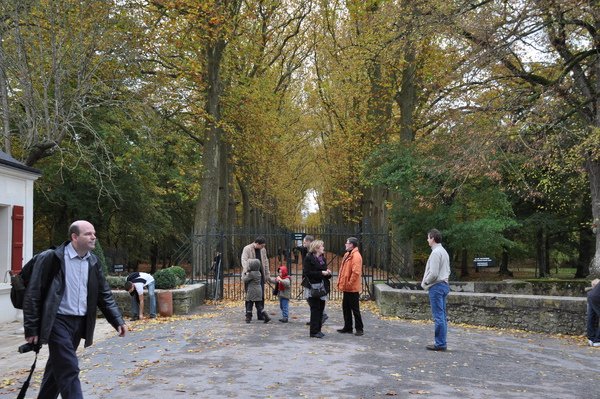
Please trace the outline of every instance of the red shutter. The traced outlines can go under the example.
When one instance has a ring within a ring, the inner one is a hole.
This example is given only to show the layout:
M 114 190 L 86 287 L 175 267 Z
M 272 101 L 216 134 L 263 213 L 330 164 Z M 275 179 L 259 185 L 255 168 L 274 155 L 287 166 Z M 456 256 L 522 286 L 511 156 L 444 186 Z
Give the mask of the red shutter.
M 18 272 L 21 270 L 23 262 L 23 234 L 24 212 L 24 208 L 21 206 L 13 206 L 12 223 L 12 253 L 11 270 L 14 272 Z

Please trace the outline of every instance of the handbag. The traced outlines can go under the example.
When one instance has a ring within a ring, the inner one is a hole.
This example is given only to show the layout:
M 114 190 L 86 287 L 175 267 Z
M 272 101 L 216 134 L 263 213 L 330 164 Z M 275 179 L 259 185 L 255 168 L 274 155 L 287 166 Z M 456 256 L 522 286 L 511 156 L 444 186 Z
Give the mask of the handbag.
M 327 295 L 327 292 L 323 283 L 320 283 L 317 288 L 311 287 L 310 290 L 310 296 L 313 298 L 320 298 Z

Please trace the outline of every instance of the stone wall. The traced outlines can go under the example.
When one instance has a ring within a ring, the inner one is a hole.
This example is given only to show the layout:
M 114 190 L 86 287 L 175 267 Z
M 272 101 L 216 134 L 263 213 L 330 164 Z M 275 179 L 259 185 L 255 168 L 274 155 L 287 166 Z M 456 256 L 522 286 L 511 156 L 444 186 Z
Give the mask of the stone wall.
M 451 287 L 454 292 L 494 293 L 503 294 L 510 294 L 533 295 L 580 297 L 586 297 L 585 287 L 590 286 L 590 282 L 585 280 L 571 281 L 533 281 L 511 280 L 505 280 L 496 282 L 450 282 Z
M 178 315 L 183 315 L 188 314 L 196 307 L 200 305 L 204 302 L 206 295 L 206 284 L 194 284 L 192 285 L 187 285 L 182 288 L 168 290 L 172 292 L 173 300 L 173 314 Z M 123 315 L 129 317 L 131 316 L 131 295 L 127 292 L 123 290 L 113 290 L 112 293 Z M 149 310 L 148 294 L 145 290 L 144 297 L 144 315 L 149 315 Z M 158 293 L 165 290 L 155 290 L 158 298 Z M 157 297 L 157 314 L 159 309 Z
M 529 331 L 578 335 L 585 334 L 586 299 L 581 297 L 572 297 L 529 295 L 522 295 L 458 292 L 453 291 L 449 294 L 447 303 L 448 313 L 448 318 L 451 323 L 461 323 L 502 328 L 515 328 Z M 408 319 L 431 319 L 428 293 L 424 291 L 414 291 L 402 289 L 394 289 L 385 284 L 376 284 L 375 289 L 375 299 L 383 316 L 396 316 Z

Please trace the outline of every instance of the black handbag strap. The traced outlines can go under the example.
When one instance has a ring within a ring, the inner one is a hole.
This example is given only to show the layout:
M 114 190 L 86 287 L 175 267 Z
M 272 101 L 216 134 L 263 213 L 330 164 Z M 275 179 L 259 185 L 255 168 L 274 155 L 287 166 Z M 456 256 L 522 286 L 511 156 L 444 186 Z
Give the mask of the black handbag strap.
M 27 378 L 22 387 L 17 397 L 17 399 L 24 399 L 26 393 L 29 386 L 32 375 L 35 369 L 39 350 L 36 350 L 35 353 L 36 353 L 35 358 L 30 370 L 28 378 Z

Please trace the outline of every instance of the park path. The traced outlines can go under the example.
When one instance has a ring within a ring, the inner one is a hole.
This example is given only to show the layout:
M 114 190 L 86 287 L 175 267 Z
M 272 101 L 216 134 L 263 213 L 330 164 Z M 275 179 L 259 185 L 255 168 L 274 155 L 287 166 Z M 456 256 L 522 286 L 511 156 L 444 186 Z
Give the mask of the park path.
M 443 353 L 424 350 L 432 341 L 433 323 L 379 317 L 371 301 L 364 305 L 365 336 L 360 337 L 335 332 L 343 325 L 339 303 L 328 303 L 326 310 L 330 317 L 323 329 L 325 339 L 308 338 L 308 307 L 303 300 L 291 303 L 291 323 L 278 323 L 279 311 L 277 302 L 266 303 L 274 321 L 268 324 L 254 320 L 249 324 L 244 323 L 242 302 L 200 306 L 194 315 L 133 323 L 133 331 L 124 338 L 115 337 L 112 332 L 81 352 L 81 378 L 86 398 L 128 399 L 132 397 L 161 398 L 379 398 L 389 397 L 410 398 L 574 398 L 587 399 L 600 398 L 597 386 L 600 369 L 600 349 L 586 346 L 583 337 L 565 337 L 455 325 L 449 327 L 449 350 Z M 13 372 L 12 383 L 4 383 L 0 388 L 0 398 L 16 397 L 17 382 L 25 378 L 25 369 Z M 28 397 L 36 396 L 44 363 L 36 373 Z

